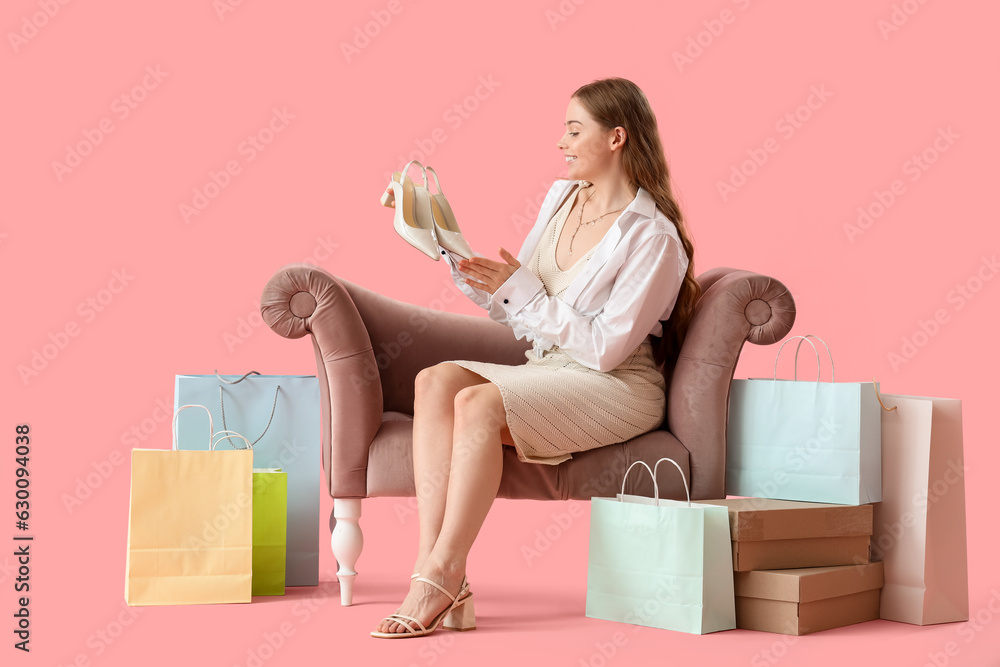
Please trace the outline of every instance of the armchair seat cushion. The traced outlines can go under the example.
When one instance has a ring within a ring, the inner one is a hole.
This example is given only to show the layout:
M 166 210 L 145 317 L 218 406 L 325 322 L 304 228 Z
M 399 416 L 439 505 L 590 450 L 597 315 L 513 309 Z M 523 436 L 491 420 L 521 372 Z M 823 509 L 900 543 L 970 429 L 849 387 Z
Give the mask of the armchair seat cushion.
M 684 472 L 685 479 L 690 480 L 689 452 L 673 435 L 663 430 L 654 430 L 625 442 L 574 454 L 572 459 L 555 466 L 520 463 L 513 446 L 503 445 L 503 471 L 497 498 L 508 498 L 552 500 L 588 500 L 593 497 L 612 497 L 621 492 L 622 477 L 633 461 L 644 460 L 651 464 L 665 456 L 675 460 Z M 412 416 L 396 411 L 387 411 L 369 451 L 367 483 L 369 497 L 416 497 L 413 475 L 412 446 Z M 660 498 L 684 499 L 685 495 L 684 485 L 674 466 L 661 466 L 658 477 Z M 653 483 L 647 472 L 635 469 L 626 483 L 626 493 L 653 497 Z

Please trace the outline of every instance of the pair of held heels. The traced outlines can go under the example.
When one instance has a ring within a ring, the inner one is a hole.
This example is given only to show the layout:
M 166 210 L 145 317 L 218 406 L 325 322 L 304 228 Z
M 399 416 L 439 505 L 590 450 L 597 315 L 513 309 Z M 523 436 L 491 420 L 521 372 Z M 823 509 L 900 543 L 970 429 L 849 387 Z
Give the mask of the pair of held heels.
M 471 593 L 467 580 L 464 576 L 458 593 L 454 596 L 440 585 L 417 574 L 413 574 L 410 579 L 415 579 L 419 582 L 427 583 L 441 591 L 451 599 L 452 603 L 438 614 L 426 628 L 417 618 L 396 613 L 386 617 L 382 620 L 397 622 L 408 630 L 396 633 L 372 631 L 371 636 L 379 638 L 403 638 L 424 636 L 433 633 L 442 622 L 446 629 L 461 630 L 472 630 L 476 629 L 474 608 Z M 414 623 L 420 627 L 419 631 L 414 627 Z
M 408 243 L 436 261 L 440 260 L 441 248 L 450 250 L 467 259 L 472 258 L 474 254 L 460 231 L 453 212 L 441 189 L 437 173 L 432 167 L 425 167 L 418 161 L 410 160 L 401 172 L 394 173 L 389 187 L 380 200 L 383 206 L 395 208 L 394 229 Z M 413 163 L 420 167 L 423 175 L 423 186 L 416 185 L 406 174 Z M 427 171 L 432 172 L 438 191 L 435 195 L 429 192 Z

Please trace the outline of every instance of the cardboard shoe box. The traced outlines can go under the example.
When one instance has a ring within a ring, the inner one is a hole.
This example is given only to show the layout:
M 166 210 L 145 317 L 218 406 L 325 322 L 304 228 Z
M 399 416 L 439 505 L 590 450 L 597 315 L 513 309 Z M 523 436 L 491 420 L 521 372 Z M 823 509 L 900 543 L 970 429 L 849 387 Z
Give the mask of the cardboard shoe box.
M 736 597 L 736 623 L 738 628 L 794 635 L 801 635 L 879 618 L 880 589 L 883 585 L 883 563 L 876 562 L 862 565 L 742 572 L 734 572 L 734 589 Z
M 869 504 L 856 506 L 753 498 L 735 498 L 719 500 L 701 500 L 703 504 L 728 506 L 733 554 L 734 571 L 742 571 L 864 564 L 869 562 L 869 550 L 873 524 L 873 506 Z

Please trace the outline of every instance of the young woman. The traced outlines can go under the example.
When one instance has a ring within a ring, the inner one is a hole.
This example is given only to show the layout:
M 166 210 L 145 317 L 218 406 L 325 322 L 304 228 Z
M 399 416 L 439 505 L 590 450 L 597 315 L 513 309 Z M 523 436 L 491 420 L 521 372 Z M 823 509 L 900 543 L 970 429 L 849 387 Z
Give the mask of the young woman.
M 622 442 L 663 425 L 666 385 L 661 367 L 672 368 L 700 291 L 693 272 L 693 248 L 671 190 L 670 178 L 654 115 L 643 92 L 631 81 L 613 77 L 586 84 L 572 94 L 565 117 L 565 132 L 555 147 L 566 156 L 569 178 L 557 180 L 546 195 L 537 221 L 516 258 L 501 247 L 499 262 L 477 254 L 469 260 L 444 250 L 455 283 L 493 319 L 511 326 L 517 336 L 534 342 L 524 365 L 514 366 L 472 361 L 447 361 L 423 370 L 416 376 L 413 430 L 413 453 L 420 535 L 410 590 L 395 614 L 382 620 L 372 636 L 393 638 L 426 635 L 440 625 L 460 629 L 474 628 L 471 593 L 465 575 L 468 554 L 498 491 L 502 468 L 502 444 L 515 447 L 519 461 L 557 465 L 576 452 Z

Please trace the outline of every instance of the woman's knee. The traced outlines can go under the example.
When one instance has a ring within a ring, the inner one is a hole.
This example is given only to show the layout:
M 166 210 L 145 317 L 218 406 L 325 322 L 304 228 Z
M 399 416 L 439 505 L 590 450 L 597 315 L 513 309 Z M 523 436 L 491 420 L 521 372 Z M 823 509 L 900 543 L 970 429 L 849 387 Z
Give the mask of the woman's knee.
M 456 416 L 460 415 L 464 418 L 472 420 L 481 426 L 490 430 L 500 431 L 506 424 L 504 408 L 502 397 L 497 387 L 490 382 L 462 388 L 455 395 L 454 404 Z
M 416 396 L 435 394 L 445 394 L 452 397 L 460 390 L 486 380 L 476 374 L 460 366 L 447 362 L 441 362 L 435 365 L 421 369 L 417 374 L 415 380 L 415 392 Z

